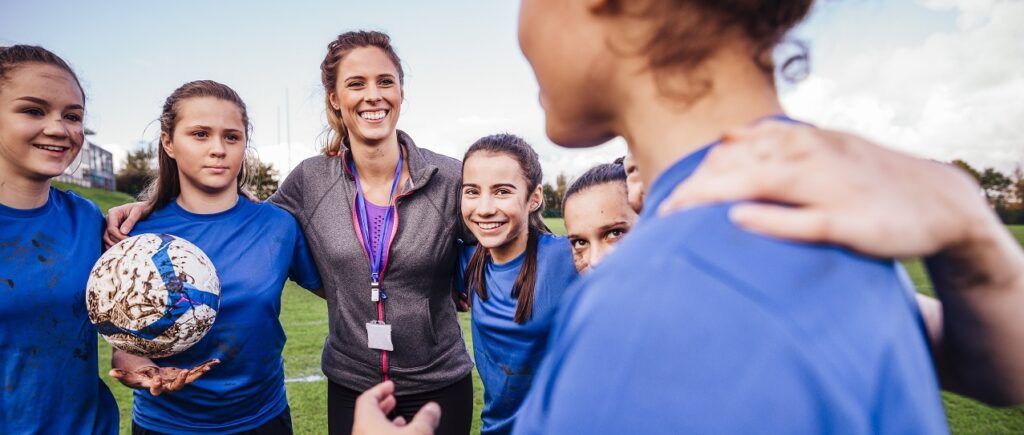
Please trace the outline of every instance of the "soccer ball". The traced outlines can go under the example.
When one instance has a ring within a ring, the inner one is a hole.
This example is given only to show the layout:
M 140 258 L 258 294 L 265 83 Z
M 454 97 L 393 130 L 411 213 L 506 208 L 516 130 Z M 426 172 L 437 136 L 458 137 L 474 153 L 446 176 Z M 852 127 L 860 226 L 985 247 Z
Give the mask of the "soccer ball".
M 164 357 L 180 353 L 195 344 L 208 332 L 216 318 L 220 300 L 220 284 L 215 267 L 202 250 L 186 240 L 168 234 L 142 234 L 123 240 L 106 251 L 95 264 L 89 276 L 86 292 L 86 303 L 89 317 L 100 334 L 114 347 L 136 355 L 152 358 Z

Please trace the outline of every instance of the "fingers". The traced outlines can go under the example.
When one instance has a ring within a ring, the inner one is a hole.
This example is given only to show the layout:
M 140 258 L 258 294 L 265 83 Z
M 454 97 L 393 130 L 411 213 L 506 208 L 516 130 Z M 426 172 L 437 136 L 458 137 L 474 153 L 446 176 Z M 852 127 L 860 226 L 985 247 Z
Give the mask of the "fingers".
M 390 414 L 395 408 L 397 404 L 397 400 L 394 395 L 389 395 L 382 400 L 377 403 L 381 411 L 385 414 Z
M 121 234 L 127 236 L 141 217 L 144 206 L 138 205 L 131 208 L 129 212 L 124 221 L 119 227 Z
M 146 366 L 130 372 L 116 368 L 109 371 L 109 375 L 127 387 L 134 389 L 149 389 L 152 395 L 159 395 L 163 390 L 161 381 L 158 375 L 155 371 L 156 367 Z
M 366 402 L 367 405 L 371 405 L 375 407 L 379 407 L 378 404 L 388 397 L 393 395 L 395 387 L 393 381 L 386 381 L 381 383 L 380 383 L 369 389 L 359 396 L 357 400 L 357 407 L 362 402 Z
M 398 416 L 391 422 L 397 427 L 402 427 L 406 426 L 407 423 L 403 416 Z
M 214 365 L 219 364 L 219 359 L 212 359 L 195 367 L 188 371 L 186 380 L 185 385 L 190 384 L 210 370 Z
M 439 423 L 441 416 L 441 408 L 436 402 L 429 402 L 421 408 L 413 418 L 406 426 L 410 433 L 419 434 L 433 434 Z
M 763 204 L 746 203 L 736 205 L 731 208 L 729 214 L 731 220 L 740 227 L 753 232 L 778 238 L 808 242 L 830 242 L 830 224 L 826 214 L 814 209 L 806 208 L 796 208 Z
M 173 379 L 165 389 L 165 391 L 170 392 L 174 392 L 178 391 L 183 388 L 190 372 L 189 370 L 177 370 L 174 374 Z

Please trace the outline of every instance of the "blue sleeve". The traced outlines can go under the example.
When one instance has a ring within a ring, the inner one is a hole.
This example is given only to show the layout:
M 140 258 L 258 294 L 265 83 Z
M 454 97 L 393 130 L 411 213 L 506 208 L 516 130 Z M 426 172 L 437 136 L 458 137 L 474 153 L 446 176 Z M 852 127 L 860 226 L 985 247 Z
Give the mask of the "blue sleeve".
M 304 233 L 297 223 L 292 219 L 295 226 L 296 233 L 294 250 L 291 264 L 289 268 L 289 278 L 304 288 L 311 290 L 321 289 L 323 286 L 321 278 L 315 263 L 310 252 Z
M 454 282 L 454 286 L 455 290 L 463 294 L 468 294 L 469 292 L 466 286 L 466 280 L 465 273 L 466 269 L 476 247 L 461 241 L 457 243 L 458 255 L 458 260 Z

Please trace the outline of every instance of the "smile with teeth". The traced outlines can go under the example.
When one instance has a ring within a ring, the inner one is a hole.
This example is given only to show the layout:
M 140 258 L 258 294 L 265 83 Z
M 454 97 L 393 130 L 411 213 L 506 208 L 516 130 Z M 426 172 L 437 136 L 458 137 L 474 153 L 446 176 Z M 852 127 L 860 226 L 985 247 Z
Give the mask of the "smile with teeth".
M 360 116 L 364 119 L 374 121 L 382 119 L 387 115 L 388 111 L 383 109 L 381 110 L 360 112 Z
M 484 230 L 492 230 L 500 227 L 506 223 L 504 222 L 474 222 L 478 227 Z
M 34 147 L 41 149 L 49 151 L 60 152 L 67 150 L 67 147 L 48 145 L 33 144 Z

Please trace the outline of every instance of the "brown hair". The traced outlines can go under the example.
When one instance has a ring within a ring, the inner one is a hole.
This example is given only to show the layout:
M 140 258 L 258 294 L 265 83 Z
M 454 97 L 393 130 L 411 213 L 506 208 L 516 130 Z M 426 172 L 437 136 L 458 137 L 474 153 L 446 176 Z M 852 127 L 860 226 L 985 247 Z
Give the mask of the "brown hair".
M 657 73 L 674 69 L 692 70 L 698 66 L 719 48 L 726 36 L 739 35 L 751 43 L 751 55 L 756 64 L 772 79 L 774 71 L 773 51 L 788 32 L 806 16 L 815 0 L 610 0 L 606 13 L 649 21 L 652 25 L 635 52 L 647 54 L 649 67 Z M 804 45 L 797 42 L 796 47 L 799 51 L 782 62 L 781 74 L 788 80 L 795 80 L 806 74 L 807 53 Z M 709 82 L 699 83 L 696 92 L 687 92 L 687 97 L 696 98 L 708 90 Z M 659 83 L 665 93 L 665 86 Z
M 161 132 L 172 138 L 178 118 L 178 114 L 182 101 L 193 98 L 210 97 L 229 102 L 234 103 L 240 111 L 245 129 L 245 141 L 247 147 L 251 129 L 245 104 L 237 93 L 228 86 L 212 80 L 200 80 L 186 83 L 178 88 L 166 99 L 159 119 Z M 177 162 L 167 154 L 162 145 L 157 147 L 159 165 L 157 175 L 145 190 L 142 196 L 149 211 L 154 211 L 166 205 L 181 193 Z M 244 188 L 249 172 L 249 157 L 247 152 L 237 178 L 237 192 L 248 198 L 253 198 Z
M 68 64 L 61 58 L 43 47 L 26 45 L 13 45 L 6 47 L 0 47 L 0 87 L 8 77 L 8 74 L 18 67 L 28 63 L 39 63 L 54 66 L 63 70 L 72 76 L 81 93 L 83 101 L 85 101 L 85 95 L 79 80 L 77 76 Z
M 321 64 L 321 80 L 325 93 L 326 114 L 329 129 L 326 142 L 322 152 L 326 155 L 337 155 L 340 151 L 347 134 L 340 111 L 333 108 L 330 101 L 330 96 L 334 91 L 338 76 L 338 66 L 345 55 L 353 49 L 367 47 L 375 47 L 384 51 L 395 66 L 398 72 L 398 80 L 400 85 L 404 85 L 404 72 L 401 65 L 401 61 L 391 44 L 389 35 L 375 31 L 350 31 L 341 34 L 327 46 L 327 53 Z
M 524 323 L 532 317 L 533 306 L 535 297 L 538 241 L 540 233 L 551 233 L 542 219 L 543 201 L 537 209 L 529 213 L 528 224 L 528 237 L 524 260 L 513 286 L 512 295 L 518 299 L 514 320 L 518 323 Z M 470 146 L 463 158 L 463 164 L 475 153 L 482 152 L 508 155 L 517 161 L 530 193 L 541 185 L 543 175 L 538 155 L 528 143 L 520 137 L 509 134 L 497 134 L 480 138 Z M 478 243 L 465 271 L 467 289 L 474 289 L 482 300 L 488 300 L 486 286 L 485 271 L 489 253 L 485 247 Z

